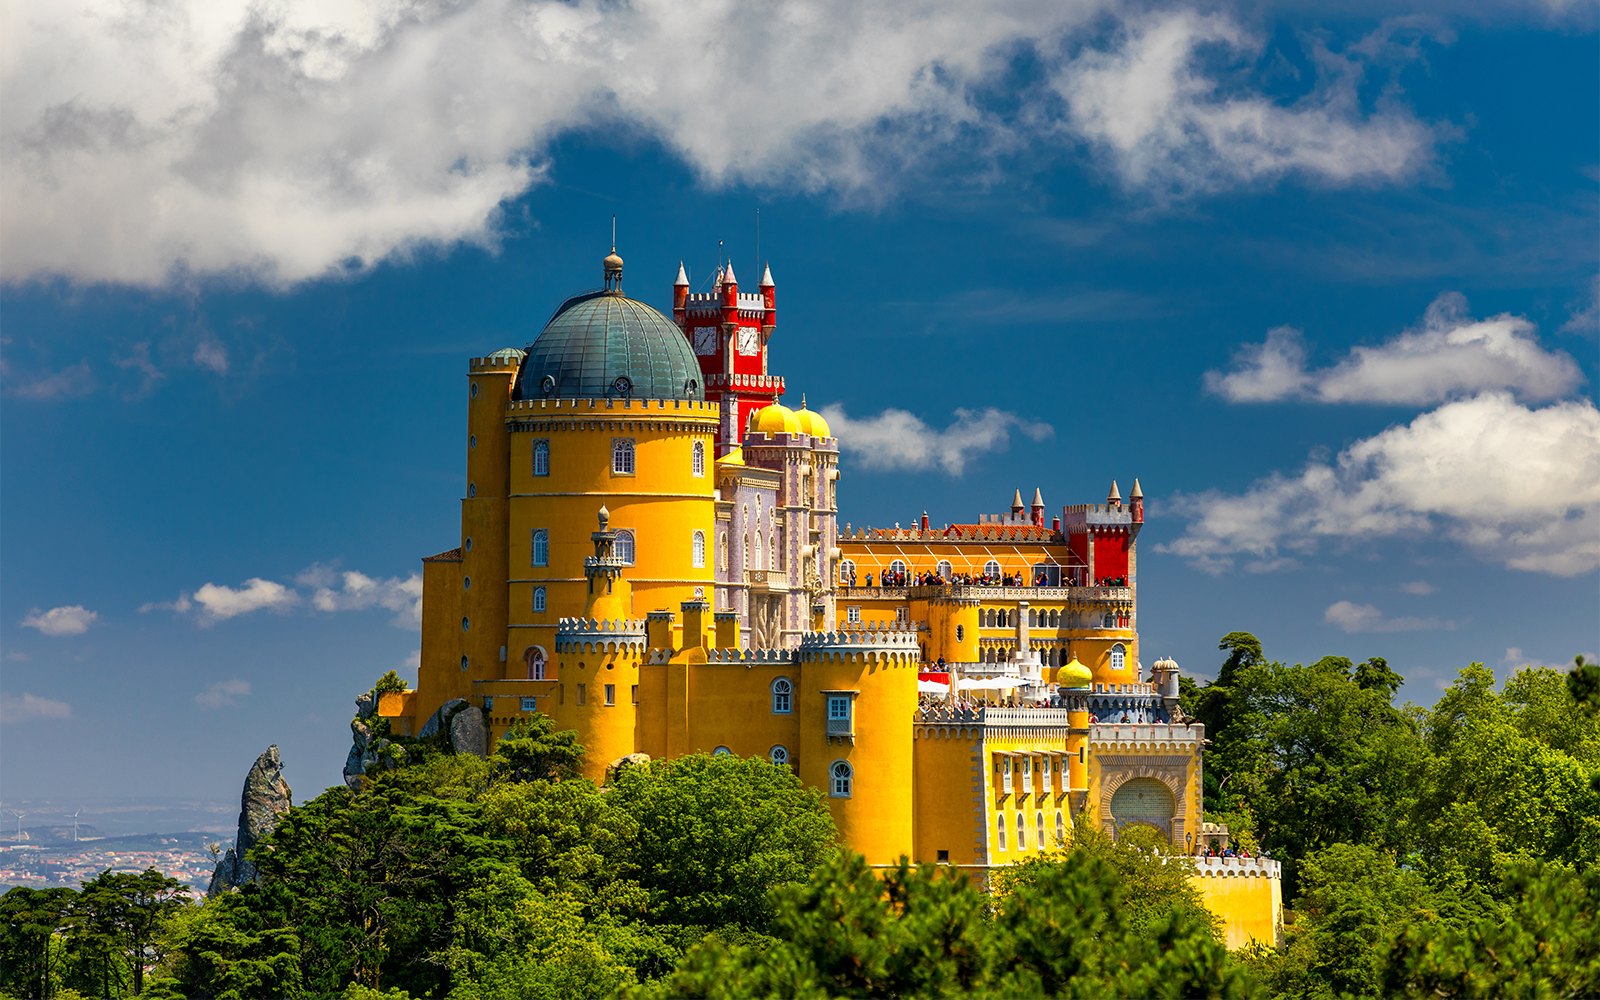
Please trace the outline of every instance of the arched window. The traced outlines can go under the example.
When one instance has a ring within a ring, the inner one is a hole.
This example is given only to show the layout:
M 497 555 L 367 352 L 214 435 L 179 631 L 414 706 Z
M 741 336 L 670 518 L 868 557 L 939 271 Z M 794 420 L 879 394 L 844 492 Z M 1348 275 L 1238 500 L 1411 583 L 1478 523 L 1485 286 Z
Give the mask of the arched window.
M 855 563 L 851 560 L 846 559 L 839 562 L 839 581 L 841 585 L 850 585 L 855 572 Z
M 1042 850 L 1046 848 L 1046 830 L 1044 813 L 1040 810 L 1036 815 L 1036 825 L 1037 835 L 1036 846 Z
M 787 677 L 778 677 L 771 683 L 772 709 L 772 714 L 792 714 L 793 685 Z
M 837 760 L 830 766 L 831 784 L 830 797 L 848 798 L 852 796 L 853 769 L 850 763 L 844 760 Z
M 1060 612 L 1056 609 L 1052 609 L 1050 612 L 1050 616 L 1049 627 L 1059 627 L 1060 623 Z
M 952 579 L 952 565 L 947 561 L 940 560 L 936 565 L 936 572 L 939 577 L 948 583 Z
M 897 559 L 891 562 L 889 569 L 890 574 L 904 574 L 907 568 L 905 562 Z
M 1030 608 L 1028 613 L 1029 621 L 1029 626 L 1033 627 L 1039 624 L 1037 617 L 1038 613 L 1036 609 Z
M 532 467 L 532 475 L 539 477 L 548 476 L 550 471 L 550 455 L 549 440 L 541 439 L 533 442 Z
M 703 442 L 696 440 L 692 446 L 692 475 L 696 477 L 703 477 L 705 473 L 705 447 Z
M 1115 620 L 1113 614 L 1109 613 L 1103 614 L 1102 623 L 1102 628 L 1112 628 L 1115 624 Z
M 533 593 L 532 606 L 532 610 L 536 612 L 542 612 L 546 610 L 547 603 L 546 588 L 540 586 L 534 588 Z
M 624 529 L 619 531 L 615 544 L 614 553 L 616 557 L 628 565 L 633 565 L 635 561 L 635 537 L 633 531 Z
M 627 438 L 613 438 L 612 473 L 616 475 L 632 475 L 635 471 L 635 452 L 633 439 Z
M 526 678 L 533 680 L 546 680 L 546 660 L 544 651 L 539 646 L 528 646 L 523 657 L 526 668 Z
M 985 564 L 984 571 L 984 576 L 991 579 L 1000 577 L 1001 572 L 1001 568 L 999 563 L 994 560 L 990 560 Z
M 1056 835 L 1058 846 L 1064 846 L 1066 842 L 1066 830 L 1063 811 L 1057 810 L 1055 815 Z
M 774 745 L 769 751 L 769 759 L 772 764 L 779 766 L 785 766 L 789 764 L 789 751 L 782 745 Z
M 727 571 L 729 567 L 729 545 L 728 534 L 725 530 L 720 536 L 719 557 L 720 568 L 724 571 Z
M 1122 671 L 1125 666 L 1125 659 L 1126 653 L 1124 645 L 1120 642 L 1112 647 L 1110 661 L 1111 659 L 1111 671 Z
M 751 563 L 749 568 L 756 569 L 762 569 L 761 562 L 765 548 L 765 539 L 758 525 L 755 537 Z
M 692 565 L 697 568 L 704 568 L 706 564 L 705 539 L 704 531 L 693 531 L 692 542 Z
M 532 552 L 532 566 L 549 566 L 549 535 L 546 529 L 535 529 L 532 534 L 531 548 Z
M 1008 849 L 1005 819 L 1003 814 L 997 814 L 997 836 L 998 850 L 1004 852 Z
M 1017 845 L 1018 851 L 1026 850 L 1026 833 L 1025 818 L 1023 813 L 1019 811 L 1016 815 L 1016 825 Z
M 716 757 L 727 756 L 732 756 L 732 751 L 726 746 L 722 746 L 718 745 L 712 752 L 712 756 Z

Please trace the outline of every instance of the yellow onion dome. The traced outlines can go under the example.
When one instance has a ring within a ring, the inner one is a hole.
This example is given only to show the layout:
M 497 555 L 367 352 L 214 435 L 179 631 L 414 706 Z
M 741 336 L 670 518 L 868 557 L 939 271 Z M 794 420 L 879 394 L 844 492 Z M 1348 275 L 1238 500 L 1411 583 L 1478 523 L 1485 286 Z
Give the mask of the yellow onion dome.
M 1057 683 L 1064 688 L 1088 688 L 1092 686 L 1093 680 L 1092 672 L 1074 656 L 1067 664 L 1059 668 L 1057 675 Z
M 832 436 L 830 427 L 821 415 L 808 409 L 803 396 L 801 410 L 795 413 L 801 432 L 816 437 L 827 438 Z
M 752 417 L 751 430 L 769 434 L 778 433 L 800 433 L 800 425 L 795 412 L 780 404 L 774 403 L 755 412 Z
M 716 460 L 718 464 L 738 465 L 742 466 L 746 464 L 743 457 L 742 448 L 738 446 L 734 446 L 727 454 L 721 457 Z

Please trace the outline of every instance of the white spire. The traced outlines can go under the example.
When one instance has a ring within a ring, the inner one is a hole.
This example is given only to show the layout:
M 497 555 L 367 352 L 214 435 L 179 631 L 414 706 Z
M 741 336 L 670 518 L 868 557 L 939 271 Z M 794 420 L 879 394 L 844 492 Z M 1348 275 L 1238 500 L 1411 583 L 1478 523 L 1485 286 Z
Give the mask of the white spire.
M 674 283 L 674 287 L 688 286 L 689 282 L 683 262 L 680 259 L 680 265 L 677 277 Z
M 759 283 L 758 287 L 764 288 L 776 286 L 772 278 L 770 270 L 770 263 L 765 268 L 763 275 Z
M 737 283 L 731 259 L 726 263 L 724 278 L 724 283 Z

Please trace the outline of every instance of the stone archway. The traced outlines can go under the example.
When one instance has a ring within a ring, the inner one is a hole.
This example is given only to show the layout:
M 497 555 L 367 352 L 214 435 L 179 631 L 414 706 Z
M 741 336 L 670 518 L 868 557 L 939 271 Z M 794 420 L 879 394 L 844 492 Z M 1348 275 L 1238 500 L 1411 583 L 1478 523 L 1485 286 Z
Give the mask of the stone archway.
M 1176 794 L 1166 783 L 1154 777 L 1137 777 L 1123 782 L 1112 795 L 1109 807 L 1112 819 L 1119 834 L 1130 826 L 1145 825 L 1160 830 L 1170 843 L 1172 836 L 1172 824 L 1176 814 Z
M 1192 757 L 1165 755 L 1107 754 L 1096 758 L 1100 764 L 1099 821 L 1102 829 L 1114 838 L 1125 824 L 1140 823 L 1161 829 L 1174 845 L 1183 845 L 1185 832 L 1184 825 L 1185 794 Z M 1141 790 L 1145 796 L 1146 808 L 1154 808 L 1149 804 L 1158 801 L 1164 809 L 1168 800 L 1172 805 L 1161 822 L 1152 822 L 1127 803 L 1138 803 Z M 1123 816 L 1120 820 L 1113 805 L 1124 786 L 1132 784 L 1134 789 L 1118 804 Z M 1167 796 L 1160 795 L 1152 785 L 1164 788 Z

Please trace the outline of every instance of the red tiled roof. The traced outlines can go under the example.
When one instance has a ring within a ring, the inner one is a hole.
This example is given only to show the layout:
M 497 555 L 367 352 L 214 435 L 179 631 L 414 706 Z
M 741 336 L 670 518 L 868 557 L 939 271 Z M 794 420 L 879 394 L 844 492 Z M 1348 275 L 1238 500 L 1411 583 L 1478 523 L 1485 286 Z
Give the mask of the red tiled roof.
M 422 561 L 427 562 L 458 562 L 462 561 L 462 548 L 458 547 L 432 556 L 423 557 Z

